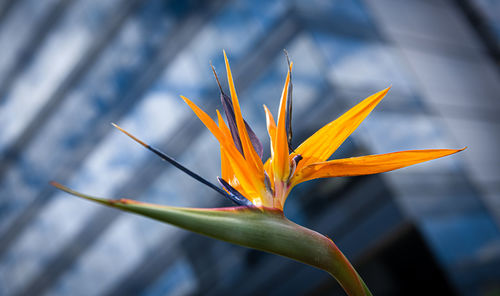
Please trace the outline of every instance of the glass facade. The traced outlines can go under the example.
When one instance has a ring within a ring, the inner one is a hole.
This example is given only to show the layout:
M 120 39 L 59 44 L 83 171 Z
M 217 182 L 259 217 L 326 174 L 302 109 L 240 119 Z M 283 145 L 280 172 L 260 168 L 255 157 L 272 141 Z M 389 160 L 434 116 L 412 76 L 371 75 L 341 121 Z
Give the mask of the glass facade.
M 57 1 L 7 0 L 0 3 L 0 171 L 0 295 L 319 295 L 340 292 L 339 287 L 327 274 L 283 258 L 219 242 L 141 217 L 90 204 L 53 189 L 48 183 L 52 179 L 84 192 L 100 196 L 129 198 L 168 205 L 200 207 L 226 206 L 231 204 L 162 161 L 109 126 L 112 121 L 163 150 L 210 181 L 220 174 L 219 148 L 215 140 L 178 96 L 186 95 L 214 117 L 216 108 L 221 108 L 209 61 L 218 69 L 221 80 L 225 81 L 222 48 L 228 53 L 244 114 L 265 146 L 269 146 L 262 103 L 276 111 L 287 66 L 282 50 L 286 48 L 294 62 L 293 142 L 294 146 L 370 94 L 392 85 L 389 95 L 332 157 L 337 158 L 423 148 L 469 148 L 458 155 L 380 175 L 312 181 L 295 188 L 284 211 L 291 220 L 330 236 L 357 267 L 376 295 L 401 295 L 414 288 L 424 273 L 440 294 L 487 295 L 500 292 L 500 201 L 499 112 L 500 74 L 498 63 L 499 18 L 496 1 L 456 0 L 424 1 L 408 0 L 296 1 L 204 0 L 174 1 L 155 0 Z M 423 294 L 432 287 L 419 284 L 414 294 Z

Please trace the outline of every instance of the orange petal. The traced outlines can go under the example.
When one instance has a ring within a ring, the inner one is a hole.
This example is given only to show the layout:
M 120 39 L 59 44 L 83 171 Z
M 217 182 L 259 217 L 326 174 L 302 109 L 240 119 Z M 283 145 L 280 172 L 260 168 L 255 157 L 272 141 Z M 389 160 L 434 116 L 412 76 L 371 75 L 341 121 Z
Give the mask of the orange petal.
M 222 146 L 220 150 L 221 152 L 221 174 L 226 181 L 235 189 L 250 200 L 253 201 L 253 197 L 257 196 L 256 190 L 252 189 L 249 189 L 249 186 L 247 184 L 245 187 L 240 183 L 231 163 L 230 157 L 227 154 L 227 153 Z
M 290 79 L 290 71 L 293 64 L 292 62 L 287 74 L 281 98 L 280 103 L 277 126 L 276 131 L 276 139 L 274 144 L 273 167 L 275 174 L 278 178 L 278 179 L 285 180 L 289 177 L 290 169 L 288 142 L 286 130 L 286 111 L 288 95 L 288 90 Z
M 237 149 L 233 146 L 231 148 L 231 145 L 227 145 L 227 138 L 218 126 L 212 119 L 212 118 L 208 115 L 189 99 L 183 96 L 180 96 L 192 110 L 216 138 L 219 142 L 222 145 L 230 152 Z M 240 156 L 242 158 L 241 153 Z
M 202 110 L 191 101 L 182 95 L 181 97 L 189 106 L 216 138 L 224 149 L 230 161 L 230 164 L 234 171 L 239 181 L 245 188 L 248 192 L 252 192 L 252 195 L 260 195 L 260 191 L 265 188 L 264 179 L 260 180 L 258 171 L 257 173 L 254 167 L 247 162 L 236 148 L 231 138 L 225 137 L 223 132 L 219 128 L 215 122 Z M 253 196 L 246 196 L 248 199 L 253 198 Z
M 401 168 L 449 155 L 456 153 L 465 149 L 437 149 L 417 150 L 403 151 L 391 153 L 333 160 L 309 165 L 300 170 L 293 178 L 293 185 L 313 179 L 321 178 L 365 175 L 385 172 Z
M 391 87 L 372 95 L 356 105 L 341 116 L 323 127 L 305 141 L 295 150 L 296 154 L 300 154 L 304 159 L 298 165 L 297 170 L 312 163 L 321 162 L 327 160 L 345 140 L 359 125 L 383 98 Z
M 221 145 L 220 149 L 221 157 L 221 177 L 225 180 L 234 188 L 239 192 L 245 196 L 249 196 L 248 192 L 242 186 L 237 178 L 232 165 L 230 159 L 222 145 Z M 219 128 L 226 138 L 231 138 L 232 136 L 229 128 L 224 121 L 219 111 L 220 110 L 216 110 L 218 119 Z
M 219 128 L 224 135 L 226 137 L 231 136 L 230 130 L 229 128 L 224 121 L 220 112 L 217 108 L 216 111 L 218 122 L 218 124 Z
M 234 110 L 238 131 L 242 145 L 244 155 L 245 159 L 249 160 L 256 169 L 257 172 L 261 172 L 262 177 L 263 179 L 263 165 L 261 160 L 259 156 L 256 151 L 255 151 L 248 135 L 246 127 L 243 119 L 239 102 L 236 92 L 228 60 L 225 52 L 223 50 L 226 67 L 227 76 Z
M 276 140 L 276 125 L 272 114 L 269 110 L 266 105 L 263 105 L 265 111 L 266 117 L 266 122 L 268 133 L 270 138 L 271 158 L 272 159 L 274 155 L 274 147 Z
M 234 172 L 231 166 L 227 155 L 226 154 L 222 145 L 220 145 L 221 163 L 221 175 L 224 180 L 231 180 L 234 176 Z M 218 124 L 219 128 L 224 135 L 224 137 L 227 137 L 231 135 L 229 129 L 225 123 L 219 111 L 217 110 L 216 110 L 218 118 Z
M 272 114 L 269 110 L 266 105 L 263 105 L 266 115 L 266 122 L 268 133 L 270 138 L 270 142 L 271 156 L 265 163 L 264 165 L 264 169 L 268 174 L 270 177 L 271 185 L 274 186 L 274 176 L 273 178 L 274 173 L 271 161 L 275 155 L 274 150 L 274 144 L 276 141 L 276 125 Z

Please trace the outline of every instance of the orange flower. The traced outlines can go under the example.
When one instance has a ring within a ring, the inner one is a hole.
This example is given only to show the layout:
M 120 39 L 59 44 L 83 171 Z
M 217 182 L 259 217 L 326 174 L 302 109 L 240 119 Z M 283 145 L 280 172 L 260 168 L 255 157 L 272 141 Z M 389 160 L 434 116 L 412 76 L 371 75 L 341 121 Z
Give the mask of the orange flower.
M 332 177 L 365 175 L 386 172 L 456 153 L 464 149 L 436 149 L 404 151 L 392 153 L 340 159 L 328 160 L 336 150 L 376 106 L 388 92 L 388 88 L 366 98 L 341 116 L 323 127 L 306 140 L 290 154 L 289 151 L 289 133 L 286 128 L 289 123 L 289 106 L 291 98 L 291 70 L 294 63 L 290 63 L 281 97 L 277 123 L 268 109 L 264 104 L 271 149 L 271 157 L 263 163 L 256 148 L 261 144 L 253 140 L 254 134 L 243 119 L 227 56 L 224 51 L 226 68 L 231 98 L 225 95 L 221 87 L 221 95 L 229 124 L 229 128 L 217 109 L 218 124 L 188 98 L 181 96 L 184 100 L 220 143 L 222 175 L 221 185 L 230 193 L 239 193 L 254 205 L 282 210 L 287 197 L 295 185 L 312 179 Z
M 241 207 L 206 209 L 182 208 L 156 205 L 123 199 L 113 200 L 89 196 L 72 190 L 56 182 L 51 182 L 54 186 L 71 194 L 112 207 L 142 215 L 192 231 L 225 241 L 287 257 L 325 270 L 335 277 L 349 295 L 371 295 L 369 290 L 347 259 L 329 238 L 289 221 L 282 212 L 287 196 L 295 185 L 313 179 L 331 177 L 365 175 L 386 172 L 452 154 L 462 150 L 444 149 L 415 150 L 343 159 L 327 160 L 384 97 L 389 89 L 377 93 L 365 99 L 337 119 L 324 126 L 295 149 L 291 149 L 291 94 L 292 90 L 291 73 L 293 64 L 290 62 L 280 103 L 277 124 L 268 108 L 264 106 L 270 140 L 271 156 L 266 162 L 262 162 L 262 146 L 255 134 L 243 118 L 227 58 L 224 53 L 231 97 L 225 94 L 214 71 L 221 93 L 221 100 L 227 119 L 227 125 L 217 109 L 218 123 L 187 98 L 181 96 L 220 143 L 222 177 L 218 179 L 223 188 L 215 185 L 188 169 L 170 157 L 138 139 L 116 125 L 112 124 L 139 143 L 176 167 L 236 203 Z

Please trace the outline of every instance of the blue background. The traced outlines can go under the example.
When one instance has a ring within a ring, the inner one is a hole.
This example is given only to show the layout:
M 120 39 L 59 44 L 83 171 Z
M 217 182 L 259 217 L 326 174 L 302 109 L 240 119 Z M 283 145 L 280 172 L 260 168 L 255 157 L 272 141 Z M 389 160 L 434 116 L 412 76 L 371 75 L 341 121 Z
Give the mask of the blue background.
M 89 194 L 118 198 L 123 197 L 169 205 L 203 207 L 231 205 L 110 127 L 112 121 L 161 149 L 212 182 L 220 172 L 218 144 L 179 98 L 180 93 L 192 99 L 211 115 L 221 108 L 209 61 L 213 63 L 225 84 L 222 49 L 227 50 L 245 117 L 268 148 L 263 103 L 276 113 L 287 64 L 282 51 L 286 47 L 294 63 L 294 106 L 293 121 L 295 145 L 369 95 L 392 85 L 389 95 L 332 157 L 336 158 L 423 148 L 469 148 L 460 154 L 394 172 L 374 176 L 313 181 L 298 186 L 288 200 L 285 213 L 294 221 L 329 235 L 366 276 L 381 295 L 426 285 L 419 281 L 420 274 L 407 273 L 413 281 L 403 283 L 385 270 L 379 254 L 413 232 L 422 243 L 402 255 L 410 260 L 416 251 L 429 252 L 433 269 L 437 269 L 453 293 L 461 295 L 482 295 L 499 292 L 500 272 L 500 117 L 500 6 L 498 1 L 478 0 L 253 1 L 83 0 L 2 0 L 0 10 L 0 295 L 319 295 L 339 288 L 326 274 L 288 260 L 207 239 L 167 225 L 72 198 L 47 184 L 52 179 Z

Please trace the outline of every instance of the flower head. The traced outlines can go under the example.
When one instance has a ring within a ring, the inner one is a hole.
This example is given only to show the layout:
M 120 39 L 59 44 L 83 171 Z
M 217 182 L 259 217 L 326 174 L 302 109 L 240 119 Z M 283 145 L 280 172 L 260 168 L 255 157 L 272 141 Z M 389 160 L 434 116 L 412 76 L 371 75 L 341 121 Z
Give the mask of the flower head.
M 160 151 L 143 142 L 118 126 L 113 124 L 117 128 L 145 147 L 197 180 L 236 203 L 240 207 L 207 209 L 184 208 L 154 205 L 125 199 L 113 200 L 89 196 L 72 190 L 56 182 L 51 182 L 54 186 L 71 194 L 112 207 L 142 215 L 192 231 L 225 241 L 287 257 L 325 270 L 335 277 L 349 295 L 372 295 L 347 259 L 330 239 L 318 233 L 289 221 L 282 212 L 285 201 L 292 188 L 302 182 L 319 178 L 373 174 L 389 171 L 452 154 L 462 150 L 442 149 L 416 150 L 341 159 L 328 160 L 335 151 L 360 124 L 388 92 L 389 88 L 372 95 L 359 103 L 340 117 L 321 128 L 295 149 L 291 145 L 292 70 L 293 62 L 289 64 L 276 121 L 268 108 L 264 106 L 270 143 L 271 157 L 262 162 L 262 145 L 248 124 L 243 118 L 227 57 L 224 53 L 230 96 L 224 93 L 214 70 L 227 123 L 223 119 L 221 113 L 217 110 L 217 123 L 188 98 L 181 96 L 184 100 L 220 143 L 222 177 L 218 177 L 221 188 L 203 178 Z
M 214 71 L 221 93 L 221 99 L 228 123 L 224 122 L 220 112 L 216 109 L 218 124 L 207 114 L 186 97 L 182 98 L 218 140 L 220 144 L 222 176 L 221 183 L 229 193 L 238 193 L 256 206 L 275 208 L 282 210 L 287 197 L 294 186 L 305 181 L 320 178 L 365 175 L 390 171 L 455 153 L 462 150 L 450 149 L 438 149 L 416 150 L 341 159 L 328 160 L 337 149 L 386 95 L 389 87 L 365 99 L 338 118 L 323 127 L 307 139 L 292 152 L 290 148 L 291 130 L 290 112 L 292 83 L 291 78 L 293 63 L 289 63 L 289 67 L 282 93 L 276 122 L 268 108 L 264 105 L 270 143 L 271 157 L 264 162 L 261 160 L 262 146 L 248 124 L 244 121 L 226 53 L 224 53 L 230 97 L 225 94 Z

